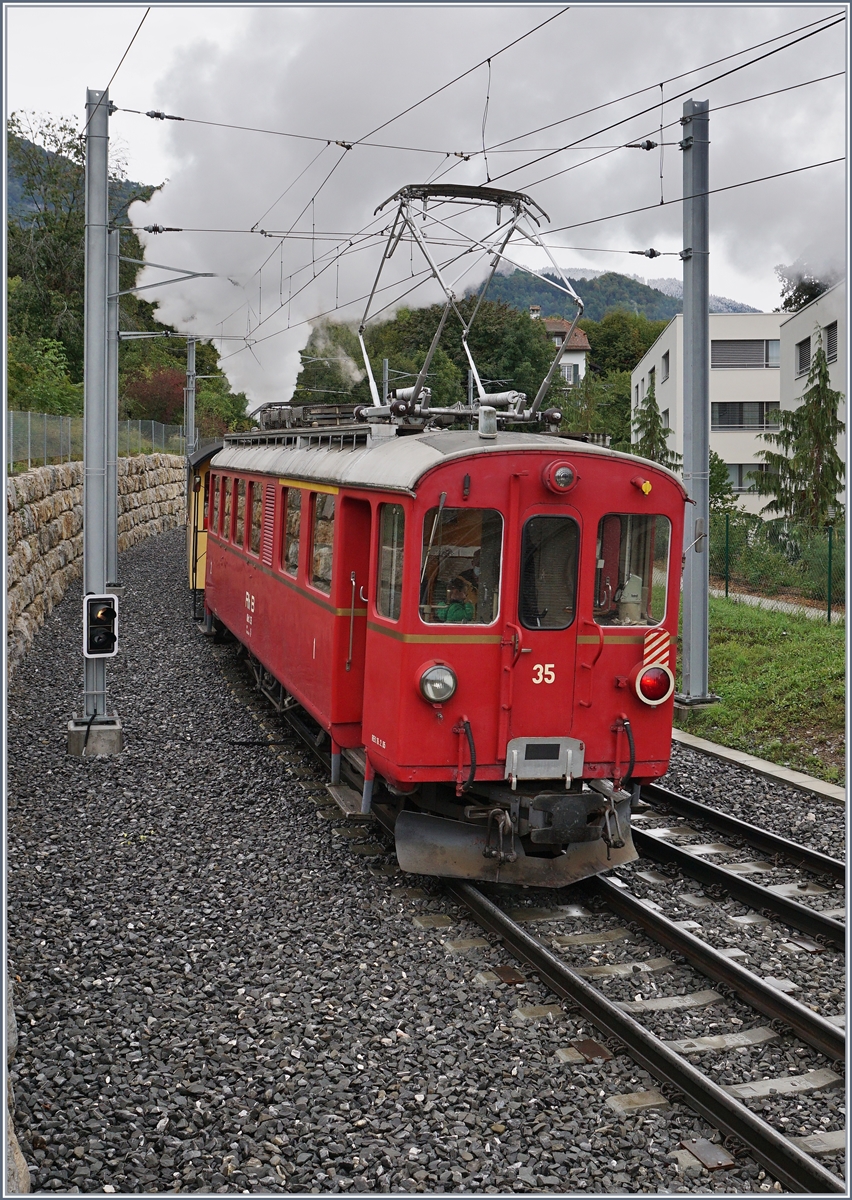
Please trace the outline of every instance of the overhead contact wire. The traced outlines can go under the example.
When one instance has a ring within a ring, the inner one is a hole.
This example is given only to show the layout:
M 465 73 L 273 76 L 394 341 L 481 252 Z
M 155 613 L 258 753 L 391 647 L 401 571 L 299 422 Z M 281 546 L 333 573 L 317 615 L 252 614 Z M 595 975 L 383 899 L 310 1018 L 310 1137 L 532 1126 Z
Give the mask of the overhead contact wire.
M 719 74 L 670 97 L 668 103 L 681 98 L 697 88 L 703 88 L 748 68 L 793 46 L 833 27 L 841 22 L 842 18 L 829 25 L 824 25 L 759 56 Z M 521 170 L 527 170 L 538 163 L 566 150 L 582 144 L 592 137 L 596 137 L 630 121 L 647 114 L 657 108 L 654 104 L 574 141 L 559 149 L 547 153 L 520 168 L 513 169 L 495 177 L 492 183 L 509 175 L 516 174 Z
M 840 15 L 835 13 L 780 34 L 689 70 L 669 77 L 662 82 L 669 84 L 701 70 L 705 70 L 784 38 L 822 24 Z M 514 142 L 548 130 L 616 104 L 635 97 L 653 89 L 655 85 L 651 84 L 562 119 L 545 125 L 495 144 L 488 148 L 490 152 Z

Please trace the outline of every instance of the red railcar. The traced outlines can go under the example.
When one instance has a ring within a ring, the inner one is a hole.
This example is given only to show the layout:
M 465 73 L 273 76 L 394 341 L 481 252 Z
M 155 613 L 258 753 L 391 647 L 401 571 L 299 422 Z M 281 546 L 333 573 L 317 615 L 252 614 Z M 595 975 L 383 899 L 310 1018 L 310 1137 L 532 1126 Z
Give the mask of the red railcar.
M 669 761 L 685 491 L 674 474 L 652 463 L 582 442 L 525 432 L 429 431 L 358 422 L 335 429 L 297 429 L 231 437 L 211 462 L 205 600 L 209 615 L 228 629 L 332 739 L 333 778 L 339 778 L 340 756 L 363 772 L 364 809 L 380 804 L 394 818 L 398 857 L 405 870 L 551 886 L 570 882 L 636 857 L 630 834 L 631 789 L 666 772 Z

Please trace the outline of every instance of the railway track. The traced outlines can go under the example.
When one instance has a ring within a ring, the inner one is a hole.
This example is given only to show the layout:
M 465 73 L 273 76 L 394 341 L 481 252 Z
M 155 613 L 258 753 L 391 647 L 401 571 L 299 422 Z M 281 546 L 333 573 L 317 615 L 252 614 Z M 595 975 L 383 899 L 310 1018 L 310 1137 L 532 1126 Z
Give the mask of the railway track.
M 734 1090 L 716 1084 L 710 1075 L 692 1064 L 681 1049 L 657 1036 L 635 1014 L 654 1010 L 637 1002 L 614 1002 L 589 981 L 587 968 L 574 969 L 475 886 L 463 882 L 445 881 L 445 891 L 472 914 L 478 924 L 501 939 L 514 956 L 531 967 L 548 988 L 575 1007 L 606 1036 L 621 1042 L 634 1060 L 664 1084 L 678 1090 L 685 1102 L 728 1138 L 734 1138 L 784 1186 L 795 1192 L 846 1193 L 846 1183 L 819 1163 L 793 1139 L 786 1137 L 745 1105 Z M 595 880 L 593 890 L 622 914 L 636 919 L 636 908 L 623 906 L 623 899 L 608 881 Z M 686 955 L 695 939 L 687 931 L 670 928 L 664 944 Z M 842 1032 L 817 1018 L 813 1027 L 828 1026 L 825 1051 L 842 1050 Z M 698 1004 L 713 1004 L 718 995 L 706 990 L 686 994 L 687 1007 L 699 996 Z M 821 1068 L 818 1081 L 813 1076 L 809 1082 L 823 1084 L 840 1080 L 831 1069 Z M 581 946 L 594 945 L 594 935 L 582 934 L 574 944 Z M 700 1049 L 700 1039 L 691 1038 L 686 1042 Z M 787 1086 L 776 1079 L 777 1091 Z
M 554 934 L 560 910 L 540 910 L 529 904 L 529 891 L 518 892 L 522 916 L 505 912 L 506 888 L 496 901 L 481 889 L 461 881 L 443 880 L 443 892 L 533 971 L 543 985 L 580 1012 L 604 1037 L 620 1044 L 635 1062 L 712 1125 L 728 1143 L 748 1154 L 786 1188 L 794 1192 L 845 1194 L 846 1182 L 819 1161 L 817 1155 L 840 1155 L 844 1138 L 837 1133 L 791 1138 L 747 1105 L 768 1097 L 789 1096 L 793 1116 L 781 1116 L 777 1122 L 801 1121 L 799 1100 L 825 1095 L 843 1084 L 839 1071 L 846 1056 L 843 1020 L 825 1018 L 690 930 L 698 923 L 668 918 L 657 901 L 636 896 L 621 877 L 598 877 L 571 888 L 593 901 L 605 927 Z M 671 814 L 724 834 L 749 849 L 771 854 L 770 870 L 806 871 L 836 887 L 844 878 L 843 863 L 659 787 L 643 790 L 644 805 L 635 830 L 637 848 L 655 864 L 701 882 L 705 889 L 728 895 L 756 910 L 753 919 L 778 921 L 814 940 L 810 950 L 843 949 L 845 929 L 837 917 L 750 882 L 742 873 L 706 861 L 707 844 L 698 841 L 691 851 L 677 842 L 701 837 L 699 830 L 664 824 Z M 749 1053 L 769 1042 L 781 1042 L 798 1061 L 792 1074 L 723 1085 L 698 1065 L 716 1050 L 731 1049 Z M 610 979 L 647 980 L 673 968 L 679 975 L 676 993 L 631 1000 L 613 1000 L 602 990 Z M 321 739 L 295 710 L 282 708 L 265 692 L 294 734 L 326 768 L 331 761 Z M 661 1037 L 653 1028 L 655 1013 L 687 1012 L 692 1037 L 676 1039 Z M 596 957 L 617 958 L 609 948 L 626 943 L 636 952 L 634 928 L 655 944 L 645 957 L 588 965 Z M 709 1170 L 735 1163 L 724 1147 L 703 1141 L 688 1148 Z M 537 920 L 548 921 L 551 947 L 522 926 Z M 392 814 L 376 804 L 373 817 L 391 834 Z M 358 787 L 358 761 L 343 762 L 343 775 Z M 638 879 L 647 864 L 641 860 L 618 872 Z M 567 949 L 581 955 L 584 965 L 570 964 L 561 952 Z M 741 1032 L 719 1035 L 709 1031 L 730 1022 Z M 688 966 L 653 955 L 662 946 Z M 694 1030 L 698 1014 L 706 1015 L 707 1034 Z M 715 854 L 740 853 L 735 847 L 716 844 Z M 325 780 L 311 777 L 303 785 L 321 790 Z M 591 1043 L 591 1053 L 609 1057 L 608 1049 Z M 628 922 L 632 929 L 612 925 L 611 917 Z M 255 689 L 265 691 L 260 677 L 255 674 Z M 772 1024 L 754 1024 L 755 1016 Z

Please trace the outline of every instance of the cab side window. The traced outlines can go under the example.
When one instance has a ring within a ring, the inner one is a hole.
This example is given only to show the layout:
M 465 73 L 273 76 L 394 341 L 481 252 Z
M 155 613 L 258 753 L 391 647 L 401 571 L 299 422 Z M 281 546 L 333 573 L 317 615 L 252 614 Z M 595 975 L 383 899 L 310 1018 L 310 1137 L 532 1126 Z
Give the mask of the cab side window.
M 401 593 L 403 574 L 403 552 L 405 517 L 403 506 L 395 504 L 382 504 L 380 511 L 380 541 L 378 571 L 377 610 L 380 615 L 395 621 L 399 619 L 401 608 Z
M 670 521 L 665 516 L 648 514 L 608 514 L 600 521 L 598 530 L 594 604 L 595 621 L 601 625 L 657 625 L 664 619 L 671 527 Z
M 523 529 L 519 608 L 519 617 L 522 625 L 531 629 L 565 629 L 572 623 L 575 615 L 579 534 L 577 523 L 568 516 L 543 515 L 530 518 Z
M 284 514 L 281 555 L 281 569 L 287 574 L 294 577 L 298 574 L 302 497 L 302 491 L 298 488 L 291 487 L 283 490 Z
M 312 571 L 311 580 L 314 587 L 329 595 L 331 590 L 335 505 L 335 496 L 324 493 L 314 493 L 313 502 L 314 513 L 312 547 Z

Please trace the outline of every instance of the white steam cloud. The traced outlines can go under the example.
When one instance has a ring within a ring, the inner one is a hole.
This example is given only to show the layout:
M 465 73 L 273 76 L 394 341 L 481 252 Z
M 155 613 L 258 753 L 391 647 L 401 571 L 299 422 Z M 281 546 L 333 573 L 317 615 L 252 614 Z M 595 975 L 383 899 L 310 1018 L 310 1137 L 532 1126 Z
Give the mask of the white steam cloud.
M 493 54 L 560 9 L 528 6 L 378 6 L 245 8 L 245 27 L 226 52 L 194 43 L 152 90 L 150 106 L 176 115 L 329 139 L 313 141 L 190 123 L 164 122 L 173 162 L 169 180 L 149 204 L 132 209 L 134 223 L 181 227 L 185 232 L 145 237 L 149 259 L 216 275 L 171 285 L 159 293 L 159 318 L 185 331 L 238 339 L 222 342 L 223 364 L 235 389 L 247 391 L 251 405 L 290 398 L 299 368 L 299 354 L 321 316 L 358 323 L 377 269 L 384 242 L 362 237 L 387 225 L 394 206 L 374 218 L 374 208 L 404 185 L 446 172 L 448 183 L 485 183 L 486 177 L 530 194 L 548 213 L 560 264 L 635 273 L 647 262 L 623 253 L 596 254 L 580 248 L 681 250 L 682 207 L 660 207 L 660 150 L 605 149 L 659 134 L 659 81 L 830 15 L 830 7 L 604 7 L 571 9 L 503 54 Z M 846 136 L 842 77 L 733 107 L 720 106 L 844 69 L 844 32 L 840 25 L 713 84 L 703 81 L 770 50 L 773 43 L 665 86 L 663 188 L 666 200 L 681 195 L 680 117 L 685 97 L 711 100 L 711 189 L 844 155 Z M 846 258 L 843 164 L 711 196 L 711 291 L 768 309 L 779 303 L 774 264 L 792 262 L 804 253 L 842 268 Z M 492 67 L 481 68 L 367 139 L 395 149 L 351 144 L 490 54 Z M 498 144 L 649 85 L 641 95 L 505 145 Z M 424 264 L 402 244 L 391 265 L 401 281 Z M 645 205 L 656 206 L 630 216 L 571 229 L 561 228 Z M 435 286 L 416 289 L 404 303 L 427 304 L 439 298 Z M 588 143 L 525 167 L 531 160 L 582 136 Z M 679 272 L 677 257 L 657 262 L 665 275 Z M 545 260 L 526 248 L 523 259 L 542 268 Z M 161 280 L 164 273 L 148 268 L 139 282 Z M 379 308 L 399 294 L 399 288 L 376 300 Z M 483 277 L 482 264 L 459 287 Z M 597 161 L 557 174 L 598 154 Z

